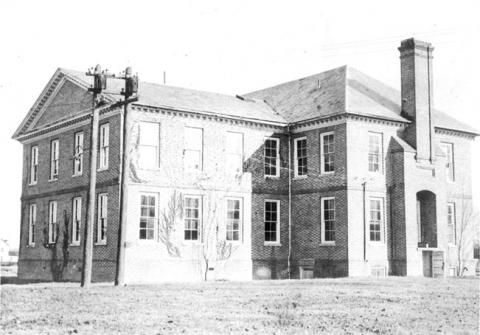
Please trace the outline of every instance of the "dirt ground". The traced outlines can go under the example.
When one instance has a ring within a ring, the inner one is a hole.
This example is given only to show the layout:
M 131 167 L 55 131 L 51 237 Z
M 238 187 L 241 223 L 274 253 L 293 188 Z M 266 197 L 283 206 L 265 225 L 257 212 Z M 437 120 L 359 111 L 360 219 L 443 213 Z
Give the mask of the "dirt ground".
M 232 333 L 255 334 L 366 334 L 440 334 L 444 333 L 479 334 L 479 279 L 390 278 L 383 279 L 327 279 L 292 281 L 218 282 L 182 284 L 173 283 L 160 285 L 116 287 L 105 284 L 98 284 L 88 289 L 81 289 L 77 283 L 56 283 L 1 286 L 1 330 L 7 334 L 146 334 L 225 334 Z

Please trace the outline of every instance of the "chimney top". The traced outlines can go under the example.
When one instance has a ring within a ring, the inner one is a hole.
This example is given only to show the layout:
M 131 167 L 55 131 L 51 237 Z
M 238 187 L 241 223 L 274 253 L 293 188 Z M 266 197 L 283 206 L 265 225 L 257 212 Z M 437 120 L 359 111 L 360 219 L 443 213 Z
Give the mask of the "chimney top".
M 402 52 L 415 49 L 420 49 L 426 51 L 433 51 L 434 48 L 433 48 L 431 43 L 425 42 L 417 39 L 411 38 L 401 41 L 401 46 L 397 49 L 401 52 Z

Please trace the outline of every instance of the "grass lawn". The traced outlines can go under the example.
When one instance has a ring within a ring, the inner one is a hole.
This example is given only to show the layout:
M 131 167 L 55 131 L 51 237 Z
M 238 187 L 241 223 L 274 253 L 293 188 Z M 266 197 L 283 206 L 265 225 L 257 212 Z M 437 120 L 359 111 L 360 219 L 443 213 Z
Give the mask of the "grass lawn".
M 479 281 L 475 279 L 451 279 L 397 278 L 393 277 L 384 279 L 325 279 L 298 281 L 213 282 L 205 283 L 179 284 L 175 283 L 158 285 L 117 287 L 97 284 L 88 289 L 80 289 L 76 283 L 1 285 L 1 321 L 2 333 L 61 334 L 171 334 L 186 333 L 205 334 L 252 333 L 275 334 L 362 333 L 391 334 L 424 333 L 446 333 L 479 334 Z

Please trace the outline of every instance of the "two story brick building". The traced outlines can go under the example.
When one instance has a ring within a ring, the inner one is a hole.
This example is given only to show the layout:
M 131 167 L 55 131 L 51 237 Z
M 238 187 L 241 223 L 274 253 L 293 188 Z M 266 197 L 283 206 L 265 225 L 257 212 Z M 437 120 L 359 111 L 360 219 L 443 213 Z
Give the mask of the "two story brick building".
M 123 82 L 110 78 L 100 113 L 96 211 L 94 232 L 93 281 L 113 281 L 116 268 L 120 208 L 119 204 L 122 146 L 126 145 L 128 163 L 126 196 L 128 205 L 121 209 L 127 220 L 125 235 L 125 278 L 127 282 L 146 282 L 192 280 L 204 278 L 223 279 L 297 278 L 374 275 L 411 275 L 438 276 L 452 274 L 458 266 L 457 247 L 463 213 L 471 208 L 470 144 L 477 134 L 474 129 L 433 108 L 432 67 L 432 46 L 411 38 L 400 45 L 401 91 L 393 89 L 353 68 L 346 66 L 241 96 L 229 96 L 141 82 L 139 86 L 139 100 L 133 103 L 125 120 L 122 108 L 115 106 Z M 78 71 L 58 69 L 14 135 L 24 145 L 19 278 L 80 280 L 88 197 L 90 136 L 92 107 L 91 78 Z M 473 262 L 472 239 L 462 251 L 462 259 Z M 126 138 L 121 137 L 123 121 L 127 124 Z

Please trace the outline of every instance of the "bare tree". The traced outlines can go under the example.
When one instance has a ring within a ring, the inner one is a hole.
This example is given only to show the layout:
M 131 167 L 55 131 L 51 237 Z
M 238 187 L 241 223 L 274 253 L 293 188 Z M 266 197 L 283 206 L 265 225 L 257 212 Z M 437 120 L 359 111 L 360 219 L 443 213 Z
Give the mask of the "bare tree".
M 61 230 L 59 223 L 56 223 L 53 228 L 55 232 L 54 241 L 50 242 L 49 236 L 48 223 L 45 223 L 45 226 L 43 230 L 43 246 L 51 251 L 50 267 L 53 281 L 59 281 L 63 280 L 64 269 L 68 266 L 69 258 L 69 224 L 70 218 L 67 212 L 68 211 L 64 211 L 64 223 Z M 61 244 L 61 255 L 58 254 L 59 239 L 62 235 Z
M 175 257 L 181 257 L 181 252 L 175 237 L 177 223 L 183 219 L 183 201 L 182 194 L 176 190 L 174 190 L 170 197 L 169 201 L 166 208 L 162 210 L 159 222 L 158 233 L 158 237 L 159 241 L 165 245 L 169 255 Z
M 473 207 L 472 202 L 462 198 L 461 206 L 459 215 L 460 221 L 456 231 L 456 248 L 458 269 L 456 274 L 459 276 L 463 276 L 466 269 L 466 263 L 471 257 L 471 252 L 473 249 L 473 233 L 479 229 L 480 217 L 478 212 Z

